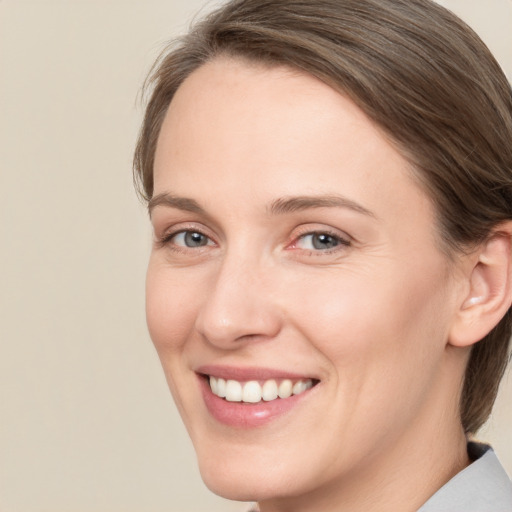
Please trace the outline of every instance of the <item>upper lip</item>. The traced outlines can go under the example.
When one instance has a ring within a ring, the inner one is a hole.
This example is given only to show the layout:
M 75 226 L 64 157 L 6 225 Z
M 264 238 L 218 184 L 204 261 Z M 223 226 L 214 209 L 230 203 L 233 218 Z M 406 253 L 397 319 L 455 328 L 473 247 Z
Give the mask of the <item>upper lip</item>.
M 262 381 L 273 379 L 288 379 L 292 380 L 311 379 L 315 377 L 308 375 L 285 371 L 276 369 L 260 367 L 240 367 L 216 365 L 203 365 L 195 369 L 196 373 L 225 379 L 226 380 L 249 381 L 253 380 Z

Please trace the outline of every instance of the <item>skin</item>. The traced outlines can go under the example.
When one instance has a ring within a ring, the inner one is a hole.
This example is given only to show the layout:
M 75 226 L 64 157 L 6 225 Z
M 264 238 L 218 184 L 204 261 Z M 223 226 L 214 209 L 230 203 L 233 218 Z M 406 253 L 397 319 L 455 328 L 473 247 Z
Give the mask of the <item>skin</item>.
M 270 68 L 220 57 L 196 70 L 181 86 L 169 107 L 158 141 L 155 164 L 155 198 L 166 194 L 194 200 L 170 205 L 157 200 L 150 206 L 155 238 L 147 275 L 147 321 L 172 393 L 193 442 L 204 481 L 214 492 L 231 499 L 258 501 L 262 511 L 414 511 L 468 462 L 457 404 L 469 349 L 450 344 L 450 334 L 468 292 L 466 259 L 451 262 L 439 247 L 432 203 L 414 180 L 408 163 L 352 102 L 312 76 L 285 68 Z M 205 364 L 282 369 L 320 380 L 290 412 L 256 429 L 238 429 L 220 424 L 210 416 L 203 402 L 195 370 Z M 270 212 L 270 204 L 293 197 L 343 196 L 345 205 L 315 206 L 288 211 Z M 329 249 L 314 248 L 311 232 L 325 233 L 343 242 Z M 206 245 L 187 247 L 182 234 L 186 230 L 203 234 Z

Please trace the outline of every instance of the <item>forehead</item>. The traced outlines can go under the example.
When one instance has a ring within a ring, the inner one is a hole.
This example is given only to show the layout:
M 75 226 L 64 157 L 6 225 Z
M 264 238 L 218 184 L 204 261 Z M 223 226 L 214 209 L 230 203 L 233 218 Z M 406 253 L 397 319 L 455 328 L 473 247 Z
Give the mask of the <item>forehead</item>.
M 238 201 L 241 208 L 247 205 L 246 196 L 257 197 L 270 201 L 277 197 L 293 195 L 341 193 L 371 209 L 370 204 L 390 202 L 394 205 L 393 214 L 397 219 L 421 210 L 431 215 L 431 205 L 423 191 L 416 185 L 409 164 L 382 133 L 352 101 L 311 75 L 286 67 L 270 67 L 238 60 L 223 58 L 207 63 L 190 75 L 178 90 L 169 108 L 160 133 L 155 158 L 155 195 L 166 191 L 190 197 L 192 183 L 195 199 L 212 201 L 212 187 L 230 198 L 232 208 Z

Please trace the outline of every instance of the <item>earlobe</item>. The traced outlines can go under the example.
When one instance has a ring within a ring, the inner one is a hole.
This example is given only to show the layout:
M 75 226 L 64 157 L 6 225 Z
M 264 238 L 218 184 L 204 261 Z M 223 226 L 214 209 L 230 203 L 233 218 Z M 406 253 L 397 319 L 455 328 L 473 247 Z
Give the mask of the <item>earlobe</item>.
M 449 342 L 452 346 L 465 347 L 472 345 L 486 336 L 499 322 L 511 306 L 512 300 L 512 221 L 499 226 L 492 234 L 472 255 L 472 264 L 467 277 L 469 286 L 458 310 L 450 331 Z

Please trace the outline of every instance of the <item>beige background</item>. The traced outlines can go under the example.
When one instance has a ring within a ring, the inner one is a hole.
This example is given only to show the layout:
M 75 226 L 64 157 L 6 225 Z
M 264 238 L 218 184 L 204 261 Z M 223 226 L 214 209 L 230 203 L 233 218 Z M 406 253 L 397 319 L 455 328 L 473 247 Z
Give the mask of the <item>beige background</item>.
M 143 309 L 144 275 L 149 243 L 146 214 L 136 200 L 131 185 L 131 154 L 141 116 L 135 99 L 145 73 L 167 38 L 183 30 L 203 0 L 0 0 L 0 450 L 0 512 L 196 512 L 235 511 L 241 507 L 211 495 L 200 482 L 189 441 L 171 402 L 160 367 L 146 332 Z M 478 30 L 512 76 L 512 2 L 508 0 L 445 0 L 445 4 L 455 9 Z M 483 436 L 495 445 L 508 470 L 512 474 L 512 378 L 507 379 L 492 421 Z

